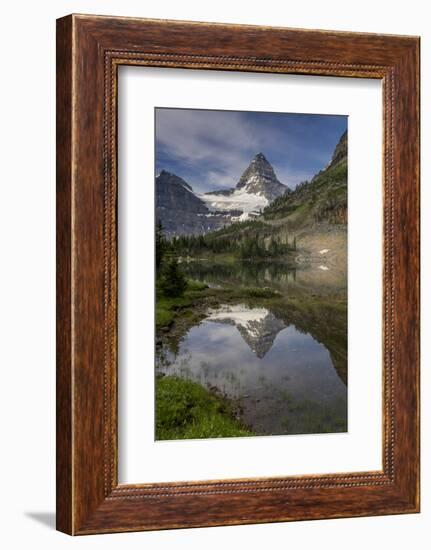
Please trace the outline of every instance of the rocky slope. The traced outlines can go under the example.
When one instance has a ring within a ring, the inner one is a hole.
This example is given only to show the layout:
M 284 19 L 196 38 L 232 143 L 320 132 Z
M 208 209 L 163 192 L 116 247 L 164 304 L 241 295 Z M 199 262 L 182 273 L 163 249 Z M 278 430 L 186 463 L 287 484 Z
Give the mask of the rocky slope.
M 291 227 L 297 229 L 319 223 L 338 224 L 346 224 L 347 220 L 347 133 L 343 133 L 335 149 L 330 162 L 325 169 L 316 174 L 311 181 L 302 183 L 292 192 L 274 201 L 264 212 L 264 219 L 273 221 L 282 220 Z
M 232 214 L 240 215 L 240 212 L 220 212 L 212 213 L 203 201 L 194 192 L 191 186 L 181 178 L 164 170 L 156 177 L 156 220 L 161 222 L 166 236 L 208 233 L 206 232 L 217 229 L 229 223 Z
M 315 266 L 319 274 L 319 280 L 327 279 L 329 283 L 340 288 L 347 284 L 346 276 L 347 258 L 347 204 L 348 200 L 347 189 L 347 150 L 348 144 L 347 133 L 343 133 L 326 168 L 315 175 L 313 179 L 300 185 L 292 192 L 276 200 L 264 210 L 262 219 L 273 227 L 273 231 L 282 239 L 295 237 L 298 251 L 295 261 L 299 264 L 309 264 Z
M 334 151 L 331 161 L 327 167 L 328 168 L 335 165 L 343 160 L 347 159 L 348 146 L 347 129 L 342 135 Z

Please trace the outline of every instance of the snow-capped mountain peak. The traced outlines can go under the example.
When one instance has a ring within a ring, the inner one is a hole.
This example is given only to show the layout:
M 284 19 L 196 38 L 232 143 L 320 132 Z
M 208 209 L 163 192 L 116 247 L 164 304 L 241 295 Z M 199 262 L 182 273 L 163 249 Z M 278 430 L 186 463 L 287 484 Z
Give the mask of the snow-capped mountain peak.
M 240 210 L 242 213 L 238 216 L 234 217 L 233 221 L 242 221 L 257 215 L 276 198 L 284 194 L 289 188 L 282 184 L 277 178 L 273 168 L 266 158 L 263 153 L 258 153 L 253 159 L 242 175 L 234 189 L 224 190 L 206 193 L 200 196 L 210 210 Z
M 245 189 L 249 193 L 265 197 L 270 202 L 283 194 L 289 189 L 278 180 L 273 168 L 266 158 L 263 153 L 258 153 L 253 159 L 242 175 L 236 186 L 236 189 Z
M 259 153 L 254 157 L 234 188 L 218 190 L 202 194 L 195 192 L 191 186 L 183 179 L 165 170 L 161 171 L 156 178 L 156 193 L 157 217 L 162 223 L 167 235 L 196 234 L 205 233 L 231 223 L 259 216 L 262 210 L 276 198 L 288 191 L 288 187 L 279 182 L 272 167 L 263 154 Z

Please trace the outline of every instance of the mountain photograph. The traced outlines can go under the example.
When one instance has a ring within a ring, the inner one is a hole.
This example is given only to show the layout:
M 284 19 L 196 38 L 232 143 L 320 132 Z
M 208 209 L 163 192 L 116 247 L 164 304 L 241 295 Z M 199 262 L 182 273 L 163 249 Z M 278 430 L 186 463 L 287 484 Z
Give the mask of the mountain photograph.
M 155 433 L 156 440 L 328 433 L 347 432 L 347 247 L 348 213 L 348 144 L 347 115 L 332 115 L 156 108 L 155 245 L 156 274 Z

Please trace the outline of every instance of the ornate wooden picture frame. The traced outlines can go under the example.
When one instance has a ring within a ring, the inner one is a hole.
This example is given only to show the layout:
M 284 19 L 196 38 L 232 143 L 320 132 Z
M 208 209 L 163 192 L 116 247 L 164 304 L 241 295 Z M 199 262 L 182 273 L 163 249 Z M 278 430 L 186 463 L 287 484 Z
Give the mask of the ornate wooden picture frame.
M 107 17 L 72 15 L 57 20 L 57 528 L 68 535 L 269 522 L 419 512 L 419 38 L 415 37 Z M 383 470 L 377 471 L 271 478 L 199 481 L 130 485 L 118 484 L 117 395 L 117 69 L 121 65 L 312 75 L 381 79 L 383 87 L 383 194 L 384 198 L 383 333 Z

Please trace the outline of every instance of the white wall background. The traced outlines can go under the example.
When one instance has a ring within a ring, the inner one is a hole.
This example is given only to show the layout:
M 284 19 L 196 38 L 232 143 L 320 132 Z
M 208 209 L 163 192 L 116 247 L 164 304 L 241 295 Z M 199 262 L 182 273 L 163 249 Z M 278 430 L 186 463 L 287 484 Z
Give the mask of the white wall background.
M 55 367 L 55 19 L 71 12 L 242 23 L 422 35 L 422 235 L 423 249 L 422 276 L 423 312 L 422 317 L 423 335 L 431 331 L 431 215 L 430 163 L 424 152 L 431 150 L 431 124 L 429 99 L 431 95 L 431 34 L 427 2 L 419 0 L 402 1 L 394 0 L 350 2 L 343 0 L 303 0 L 299 2 L 268 0 L 260 2 L 221 0 L 206 3 L 198 0 L 162 0 L 143 2 L 136 0 L 59 0 L 40 3 L 16 0 L 3 4 L 0 32 L 2 62 L 0 114 L 1 152 L 0 249 L 1 253 L 0 288 L 1 379 L 0 390 L 1 451 L 0 459 L 1 482 L 0 501 L 1 542 L 4 548 L 32 547 L 48 549 L 79 548 L 182 548 L 192 549 L 247 546 L 252 548 L 287 546 L 305 548 L 357 549 L 385 546 L 395 550 L 407 547 L 427 548 L 429 544 L 425 539 L 431 521 L 430 430 L 431 404 L 430 380 L 431 338 L 422 338 L 422 417 L 423 435 L 422 514 L 417 515 L 174 531 L 71 538 L 54 531 Z

